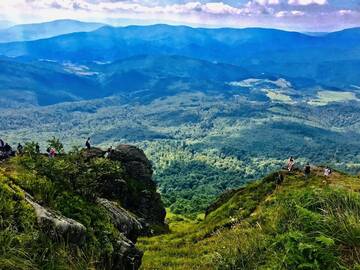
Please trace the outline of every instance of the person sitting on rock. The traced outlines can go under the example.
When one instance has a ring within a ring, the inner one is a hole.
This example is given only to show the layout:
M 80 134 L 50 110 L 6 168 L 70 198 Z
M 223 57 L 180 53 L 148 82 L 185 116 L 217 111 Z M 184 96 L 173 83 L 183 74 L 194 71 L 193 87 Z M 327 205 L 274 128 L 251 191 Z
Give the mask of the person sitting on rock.
M 291 156 L 288 161 L 288 163 L 287 167 L 289 172 L 291 172 L 293 169 L 295 162 L 293 157 Z
M 106 158 L 110 158 L 112 153 L 113 153 L 113 150 L 111 145 L 107 150 L 104 156 Z
M 332 171 L 329 167 L 326 167 L 324 170 L 324 175 L 325 177 L 329 177 L 331 175 Z
M 307 163 L 304 169 L 304 174 L 306 181 L 309 177 L 311 172 L 311 168 L 309 163 Z
M 92 149 L 91 148 L 90 139 L 90 137 L 89 137 L 86 142 L 85 145 L 88 150 Z

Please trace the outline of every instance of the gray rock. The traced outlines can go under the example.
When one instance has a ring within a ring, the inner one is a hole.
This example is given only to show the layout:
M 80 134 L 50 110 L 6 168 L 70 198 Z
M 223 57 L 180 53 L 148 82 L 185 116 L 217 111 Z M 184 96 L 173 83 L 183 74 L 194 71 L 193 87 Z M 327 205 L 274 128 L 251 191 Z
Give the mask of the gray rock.
M 124 237 L 123 238 L 118 240 L 114 246 L 115 251 L 114 252 L 115 254 L 112 259 L 112 265 L 111 269 L 114 270 L 135 270 L 140 268 L 143 254 L 142 252 L 138 250 L 132 242 Z
M 120 206 L 116 203 L 103 198 L 97 198 L 97 202 L 105 208 L 109 214 L 112 221 L 116 228 L 132 241 L 135 243 L 143 228 L 137 217 Z
M 84 242 L 85 238 L 86 227 L 80 223 L 72 219 L 66 217 L 52 210 L 46 208 L 36 203 L 33 199 L 29 194 L 25 193 L 25 199 L 34 209 L 37 217 L 37 221 L 39 226 L 43 232 L 47 234 L 53 239 L 57 240 L 61 239 L 65 239 L 73 243 L 80 244 Z

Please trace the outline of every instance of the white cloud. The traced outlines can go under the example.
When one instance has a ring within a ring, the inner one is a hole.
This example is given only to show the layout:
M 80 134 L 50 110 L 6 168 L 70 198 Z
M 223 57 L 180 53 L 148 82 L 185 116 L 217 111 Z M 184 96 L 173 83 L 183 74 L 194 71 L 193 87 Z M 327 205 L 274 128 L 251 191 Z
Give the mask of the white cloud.
M 326 0 L 289 0 L 288 3 L 290 5 L 301 5 L 303 6 L 315 4 L 318 5 L 324 5 L 328 3 L 328 1 Z
M 280 0 L 256 0 L 256 2 L 262 5 L 276 5 L 280 4 Z
M 339 10 L 337 13 L 342 16 L 351 15 L 355 15 L 359 12 L 353 11 L 355 10 L 351 10 L 345 9 L 347 10 Z
M 293 10 L 289 11 L 280 11 L 276 13 L 275 12 L 275 17 L 279 18 L 288 17 L 295 17 L 304 16 L 305 14 L 304 12 L 296 10 Z

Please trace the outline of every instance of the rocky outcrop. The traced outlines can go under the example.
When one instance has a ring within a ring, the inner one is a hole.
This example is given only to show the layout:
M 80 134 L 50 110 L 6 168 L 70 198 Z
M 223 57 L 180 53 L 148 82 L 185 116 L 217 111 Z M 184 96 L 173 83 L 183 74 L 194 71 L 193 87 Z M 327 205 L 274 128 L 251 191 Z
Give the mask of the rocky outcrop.
M 99 193 L 99 197 L 112 201 L 119 201 L 124 209 L 128 209 L 139 217 L 143 228 L 142 233 L 149 234 L 151 225 L 161 226 L 165 226 L 164 223 L 166 212 L 162 202 L 160 194 L 156 191 L 156 184 L 152 179 L 153 172 L 151 163 L 142 150 L 134 146 L 122 144 L 116 147 L 107 158 L 121 163 L 125 171 L 125 175 L 119 175 L 119 178 L 105 181 L 100 185 Z M 93 148 L 84 152 L 84 157 L 88 159 L 100 157 L 105 157 L 106 152 L 98 148 Z
M 113 223 L 117 229 L 121 232 L 129 239 L 134 242 L 136 242 L 137 238 L 141 233 L 143 227 L 137 217 L 126 210 L 120 206 L 116 203 L 103 198 L 97 198 L 97 203 L 104 207 L 108 213 Z
M 72 219 L 66 217 L 50 209 L 48 209 L 35 202 L 33 198 L 28 194 L 25 193 L 25 200 L 34 208 L 37 219 L 38 224 L 41 230 L 54 240 L 65 239 L 70 242 L 80 244 L 85 241 L 85 236 L 86 230 L 85 226 L 78 222 Z
M 126 201 L 124 206 L 130 209 L 140 217 L 143 218 L 146 223 L 142 223 L 146 229 L 149 224 L 163 225 L 166 214 L 165 208 L 162 203 L 160 194 L 156 192 L 156 185 L 152 178 L 153 172 L 151 163 L 142 150 L 134 146 L 128 145 L 119 145 L 115 150 L 111 156 L 111 160 L 116 160 L 121 162 L 125 168 L 127 175 L 136 183 L 139 188 L 136 195 L 136 199 L 128 200 Z
M 153 172 L 151 163 L 147 158 L 143 151 L 136 147 L 131 145 L 119 145 L 111 155 L 111 159 L 119 161 L 125 166 L 126 172 L 131 178 L 135 179 L 140 180 L 145 184 L 147 184 L 147 188 L 152 189 L 152 190 L 156 189 L 156 184 L 152 180 L 152 176 Z
M 138 269 L 140 268 L 143 254 L 141 251 L 139 251 L 131 241 L 124 237 L 117 241 L 115 247 L 114 245 L 115 253 L 115 254 L 112 259 L 112 265 L 111 270 L 133 270 Z

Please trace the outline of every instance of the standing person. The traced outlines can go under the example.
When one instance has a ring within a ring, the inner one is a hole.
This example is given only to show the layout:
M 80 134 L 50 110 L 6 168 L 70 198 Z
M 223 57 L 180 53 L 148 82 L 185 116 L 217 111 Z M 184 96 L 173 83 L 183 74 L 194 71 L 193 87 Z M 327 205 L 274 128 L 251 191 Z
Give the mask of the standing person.
M 50 155 L 50 152 L 51 148 L 49 146 L 46 150 L 47 154 L 48 152 L 48 157 L 52 157 Z
M 307 163 L 304 169 L 304 174 L 306 181 L 309 177 L 311 172 L 311 168 L 309 163 Z
M 291 172 L 293 169 L 295 162 L 293 157 L 291 156 L 288 161 L 288 163 L 287 167 L 289 172 Z
M 86 142 L 85 145 L 88 150 L 92 149 L 91 148 L 90 139 L 90 137 L 89 137 Z
M 7 142 L 4 147 L 4 152 L 5 152 L 9 154 L 11 154 L 12 150 L 12 148 Z
M 49 152 L 49 157 L 51 158 L 55 158 L 56 154 L 56 149 L 55 148 L 51 148 Z
M 38 143 L 36 143 L 35 148 L 36 153 L 39 154 L 40 152 L 40 147 Z
M 4 141 L 0 138 L 0 151 L 3 151 L 5 145 Z
M 17 152 L 20 156 L 23 152 L 23 147 L 20 142 L 17 147 Z
M 284 179 L 284 177 L 282 173 L 280 172 L 279 171 L 276 179 L 276 184 L 279 185 L 283 183 Z

